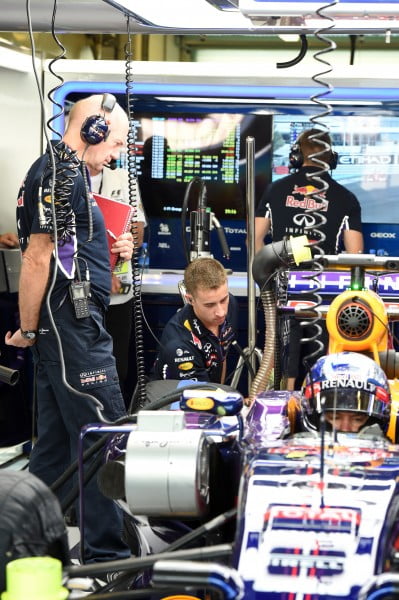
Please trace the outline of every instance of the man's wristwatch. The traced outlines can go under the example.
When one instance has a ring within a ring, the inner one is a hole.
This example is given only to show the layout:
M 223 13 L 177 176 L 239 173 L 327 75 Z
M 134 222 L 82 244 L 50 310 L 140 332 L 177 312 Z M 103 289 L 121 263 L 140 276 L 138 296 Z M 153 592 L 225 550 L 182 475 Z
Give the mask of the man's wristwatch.
M 25 339 L 32 341 L 35 341 L 37 337 L 37 333 L 39 333 L 35 330 L 29 330 L 23 331 L 25 330 L 20 329 L 22 337 Z

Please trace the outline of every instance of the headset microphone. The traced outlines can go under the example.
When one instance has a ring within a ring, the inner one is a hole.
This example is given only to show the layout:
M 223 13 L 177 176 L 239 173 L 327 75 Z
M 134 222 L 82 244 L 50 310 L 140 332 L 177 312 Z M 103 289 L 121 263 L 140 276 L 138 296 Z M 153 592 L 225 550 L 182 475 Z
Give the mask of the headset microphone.
M 104 165 L 104 167 L 109 168 L 111 170 L 115 170 L 118 166 L 118 161 L 115 159 L 111 159 L 111 162 L 110 160 L 109 164 Z

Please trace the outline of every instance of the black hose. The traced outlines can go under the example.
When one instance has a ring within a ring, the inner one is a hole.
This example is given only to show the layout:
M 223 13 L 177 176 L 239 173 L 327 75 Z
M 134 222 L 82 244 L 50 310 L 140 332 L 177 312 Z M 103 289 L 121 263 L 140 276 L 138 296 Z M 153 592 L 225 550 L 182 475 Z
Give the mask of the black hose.
M 249 359 L 250 355 L 246 353 L 238 343 L 235 339 L 231 344 L 232 346 L 243 360 L 245 364 L 252 379 L 256 378 L 255 377 L 255 373 L 253 369 L 252 365 Z M 229 377 L 231 374 L 230 372 Z
M 0 365 L 0 382 L 13 386 L 18 382 L 19 378 L 19 371 Z
M 276 63 L 276 67 L 279 68 L 288 68 L 293 66 L 297 64 L 303 59 L 306 54 L 308 49 L 308 45 L 306 35 L 303 34 L 298 37 L 300 37 L 301 45 L 299 53 L 295 58 L 290 60 L 286 62 Z
M 126 590 L 122 591 L 110 592 L 105 591 L 105 587 L 109 586 L 105 586 L 101 590 L 101 592 L 87 595 L 85 597 L 95 600 L 126 600 L 132 598 L 149 598 L 153 597 L 154 593 L 154 588 L 145 588 L 133 590 Z M 162 595 L 168 596 L 175 595 L 176 589 L 170 591 L 170 595 L 168 592 Z
M 170 552 L 178 550 L 197 539 L 203 535 L 223 526 L 227 522 L 236 516 L 237 512 L 237 508 L 233 508 L 214 518 L 210 521 L 189 532 L 169 545 L 165 550 L 165 552 Z

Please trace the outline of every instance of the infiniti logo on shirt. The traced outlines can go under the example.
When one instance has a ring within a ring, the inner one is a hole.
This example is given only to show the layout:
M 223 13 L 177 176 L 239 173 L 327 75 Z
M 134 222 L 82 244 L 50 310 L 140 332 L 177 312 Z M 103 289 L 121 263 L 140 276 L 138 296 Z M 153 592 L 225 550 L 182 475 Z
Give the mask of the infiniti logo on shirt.
M 309 214 L 305 214 L 301 213 L 302 214 L 298 214 L 293 217 L 293 221 L 297 226 L 304 227 L 311 227 L 315 225 L 316 221 L 316 220 L 313 216 Z

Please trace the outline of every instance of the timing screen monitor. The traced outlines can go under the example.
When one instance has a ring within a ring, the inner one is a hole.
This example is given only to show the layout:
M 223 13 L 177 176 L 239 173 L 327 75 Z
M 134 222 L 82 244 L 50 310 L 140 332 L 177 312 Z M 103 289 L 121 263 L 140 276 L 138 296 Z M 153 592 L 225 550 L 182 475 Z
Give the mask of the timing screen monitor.
M 248 114 L 232 112 L 219 112 L 195 113 L 183 112 L 178 114 L 171 113 L 157 114 L 143 113 L 135 114 L 137 139 L 136 150 L 136 162 L 141 194 L 147 214 L 154 217 L 180 217 L 184 203 L 189 211 L 198 209 L 198 195 L 202 188 L 195 184 L 199 177 L 205 185 L 205 202 L 218 219 L 245 220 L 246 136 L 257 135 L 258 169 L 255 173 L 257 194 L 260 194 L 270 175 L 267 162 L 268 158 L 267 153 L 271 137 L 271 119 Z
M 333 149 L 338 153 L 338 166 L 332 173 L 333 178 L 354 193 L 360 202 L 362 211 L 362 222 L 366 224 L 393 223 L 399 224 L 399 117 L 381 116 L 329 116 L 322 119 L 323 123 L 327 126 L 331 137 Z M 289 149 L 303 130 L 315 127 L 306 116 L 275 115 L 274 119 L 273 132 L 272 179 L 276 180 L 290 173 L 289 156 Z

